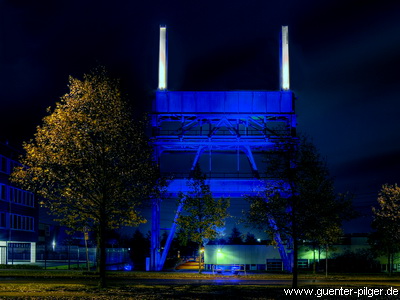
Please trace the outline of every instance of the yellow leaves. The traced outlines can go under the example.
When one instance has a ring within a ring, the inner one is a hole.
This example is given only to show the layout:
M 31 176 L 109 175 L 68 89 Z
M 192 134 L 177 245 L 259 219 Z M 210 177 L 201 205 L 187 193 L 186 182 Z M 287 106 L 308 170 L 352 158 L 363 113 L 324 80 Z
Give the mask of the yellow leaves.
M 205 182 L 205 178 L 198 167 L 196 166 L 194 178 L 188 184 L 190 191 L 185 195 L 181 193 L 180 197 L 184 204 L 183 208 L 184 212 L 177 218 L 177 223 L 187 237 L 192 241 L 196 243 L 201 243 L 204 238 L 215 238 L 217 234 L 216 228 L 223 226 L 225 220 L 228 216 L 227 209 L 229 206 L 229 200 L 224 198 L 218 199 L 213 199 L 209 186 Z
M 48 114 L 43 120 L 43 124 L 37 127 L 34 139 L 23 144 L 26 153 L 21 162 L 29 168 L 19 169 L 13 176 L 14 180 L 29 189 L 35 190 L 40 195 L 46 198 L 45 203 L 52 211 L 71 226 L 80 225 L 88 220 L 94 224 L 102 221 L 100 211 L 106 211 L 105 220 L 109 226 L 136 225 L 147 221 L 137 211 L 141 201 L 146 201 L 155 186 L 156 169 L 151 162 L 152 153 L 142 128 L 134 124 L 124 102 L 121 98 L 121 92 L 116 82 L 109 79 L 102 70 L 100 73 L 85 75 L 83 80 L 69 78 L 69 92 L 52 108 L 47 109 Z
M 400 188 L 395 183 L 394 185 L 384 184 L 382 187 L 377 200 L 379 205 L 378 209 L 374 207 L 372 209 L 374 216 L 373 226 L 379 230 L 391 228 L 398 228 L 400 225 Z

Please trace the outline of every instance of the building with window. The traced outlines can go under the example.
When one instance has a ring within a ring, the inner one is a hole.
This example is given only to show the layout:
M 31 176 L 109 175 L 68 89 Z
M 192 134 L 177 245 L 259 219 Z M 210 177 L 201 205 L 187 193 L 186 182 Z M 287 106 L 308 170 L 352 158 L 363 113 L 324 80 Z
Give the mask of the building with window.
M 284 271 L 282 259 L 281 258 L 277 247 L 270 245 L 263 245 L 205 245 L 204 258 L 205 268 L 211 270 L 216 267 L 223 270 L 230 270 L 234 266 L 241 266 L 241 268 L 250 271 Z M 298 266 L 301 269 L 308 269 L 312 261 L 306 251 L 302 251 L 299 253 Z
M 301 270 L 311 270 L 315 268 L 320 271 L 328 269 L 332 272 L 373 272 L 380 271 L 387 272 L 389 268 L 387 264 L 387 257 L 383 256 L 378 256 L 372 251 L 368 241 L 368 234 L 346 234 L 334 245 L 329 245 L 328 249 L 324 246 L 315 246 L 305 243 L 299 246 L 298 253 L 298 268 Z M 248 271 L 284 271 L 284 267 L 283 262 L 277 247 L 272 245 L 206 245 L 204 251 L 204 261 L 205 269 L 210 270 L 215 269 L 229 271 L 238 266 Z M 400 253 L 395 253 L 391 268 L 395 272 L 400 272 Z M 290 248 L 285 250 L 290 252 Z
M 34 194 L 16 187 L 10 182 L 9 177 L 12 172 L 13 168 L 19 164 L 17 160 L 20 153 L 5 143 L 0 142 L 0 264 L 12 263 L 15 261 L 24 261 L 32 263 L 36 262 L 36 244 L 38 236 L 38 206 L 35 200 Z

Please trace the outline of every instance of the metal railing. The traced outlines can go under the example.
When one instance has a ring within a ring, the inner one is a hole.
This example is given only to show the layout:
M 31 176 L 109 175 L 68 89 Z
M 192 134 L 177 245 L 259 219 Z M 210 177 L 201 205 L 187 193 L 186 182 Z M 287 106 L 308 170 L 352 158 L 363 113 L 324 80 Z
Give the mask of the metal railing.
M 250 172 L 203 172 L 203 174 L 205 174 L 207 179 L 233 179 L 231 178 L 240 179 L 254 179 L 256 178 L 254 174 Z M 175 179 L 186 179 L 190 178 L 191 173 L 187 172 L 163 172 L 162 175 L 172 180 Z M 267 177 L 261 176 L 262 178 L 266 178 Z

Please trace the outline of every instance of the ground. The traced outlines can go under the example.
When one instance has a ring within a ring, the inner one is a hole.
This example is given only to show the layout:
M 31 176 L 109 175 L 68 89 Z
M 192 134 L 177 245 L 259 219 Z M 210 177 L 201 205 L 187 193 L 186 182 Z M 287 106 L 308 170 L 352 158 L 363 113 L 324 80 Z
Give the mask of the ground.
M 108 286 L 104 289 L 97 288 L 97 274 L 78 271 L 64 271 L 0 270 L 0 299 L 152 299 L 288 299 L 292 298 L 301 299 L 397 299 L 396 293 L 400 292 L 400 276 L 395 275 L 391 277 L 383 274 L 357 275 L 349 275 L 337 274 L 326 277 L 322 275 L 304 274 L 299 277 L 299 290 L 290 290 L 291 276 L 284 274 L 253 274 L 234 276 L 226 276 L 180 272 L 161 273 L 151 272 L 108 272 Z M 294 296 L 294 293 L 302 293 L 302 296 Z

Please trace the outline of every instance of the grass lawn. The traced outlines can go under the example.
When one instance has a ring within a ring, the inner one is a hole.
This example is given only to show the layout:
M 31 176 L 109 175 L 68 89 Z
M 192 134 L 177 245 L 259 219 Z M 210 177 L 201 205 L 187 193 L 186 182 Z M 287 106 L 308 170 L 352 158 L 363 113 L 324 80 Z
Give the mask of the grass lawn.
M 284 289 L 290 286 L 258 285 L 247 284 L 237 285 L 200 284 L 202 279 L 215 279 L 216 275 L 181 272 L 108 272 L 109 284 L 106 289 L 97 289 L 97 274 L 80 271 L 48 270 L 0 270 L 0 299 L 130 299 L 291 299 L 371 299 L 370 297 L 358 297 L 354 295 L 346 298 L 329 297 L 316 298 L 316 296 L 298 297 L 284 295 Z M 394 286 L 400 290 L 400 276 L 396 275 L 390 277 L 384 274 L 332 274 L 327 278 L 322 274 L 315 275 L 311 274 L 301 274 L 298 280 L 325 280 L 317 285 L 303 285 L 302 288 L 322 289 L 342 287 L 372 287 L 376 288 Z M 231 278 L 236 280 L 243 278 L 252 280 L 273 279 L 291 279 L 291 275 L 283 274 L 269 274 L 262 273 L 243 276 L 217 276 L 224 279 Z M 134 283 L 132 279 L 196 279 L 192 284 L 152 284 Z M 372 299 L 396 299 L 398 297 L 380 297 L 375 295 Z
M 99 290 L 94 286 L 90 286 L 83 284 L 31 284 L 0 284 L 0 295 L 1 299 L 15 297 L 20 299 L 27 298 L 32 299 L 33 297 L 43 299 L 282 299 L 282 288 L 267 287 L 259 286 L 234 286 L 226 285 L 222 286 L 212 285 L 151 285 L 135 285 L 111 286 L 105 289 Z

